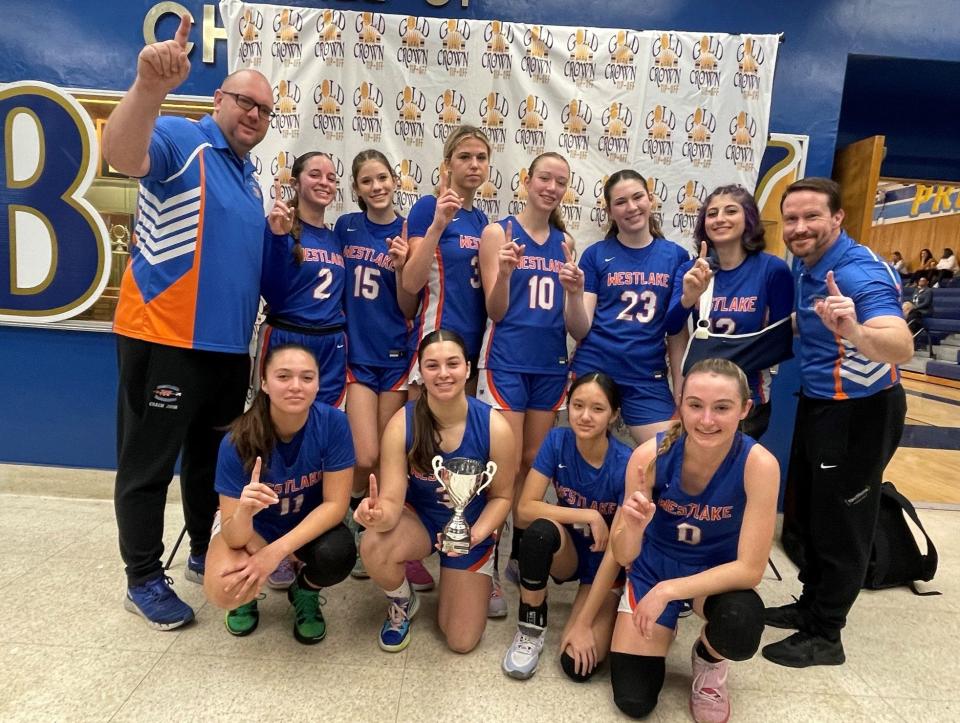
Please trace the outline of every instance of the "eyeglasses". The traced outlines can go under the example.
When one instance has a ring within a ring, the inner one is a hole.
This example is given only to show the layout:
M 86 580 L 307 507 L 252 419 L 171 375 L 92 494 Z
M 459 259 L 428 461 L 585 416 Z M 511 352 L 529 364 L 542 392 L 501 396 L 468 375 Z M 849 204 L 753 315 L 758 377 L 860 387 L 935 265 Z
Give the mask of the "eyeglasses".
M 271 106 L 258 104 L 255 100 L 245 95 L 233 92 L 227 91 L 221 89 L 222 93 L 232 97 L 238 106 L 244 111 L 248 112 L 256 107 L 261 120 L 268 121 L 273 119 L 276 115 Z

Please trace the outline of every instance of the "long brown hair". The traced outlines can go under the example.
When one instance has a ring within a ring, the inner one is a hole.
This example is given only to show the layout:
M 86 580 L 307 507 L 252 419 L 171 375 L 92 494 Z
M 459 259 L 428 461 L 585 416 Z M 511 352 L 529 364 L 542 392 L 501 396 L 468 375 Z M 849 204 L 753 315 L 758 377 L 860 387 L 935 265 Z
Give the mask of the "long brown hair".
M 610 214 L 611 202 L 611 192 L 613 187 L 622 181 L 633 180 L 640 182 L 648 195 L 650 194 L 646 179 L 638 172 L 628 168 L 620 170 L 609 176 L 603 188 L 603 194 L 608 213 L 611 217 L 610 225 L 607 232 L 607 237 L 615 237 L 619 232 L 616 222 L 612 220 L 612 214 Z M 658 219 L 650 214 L 647 222 L 652 238 L 665 238 Z
M 302 224 L 298 213 L 299 197 L 297 192 L 288 204 L 293 212 L 293 223 L 290 234 L 294 240 L 294 244 L 291 250 L 295 263 L 299 266 L 304 263 L 304 251 L 301 242 Z M 313 158 L 319 156 L 325 157 L 333 163 L 333 159 L 329 154 L 319 151 L 310 151 L 297 157 L 291 169 L 291 178 L 299 180 L 299 176 L 303 173 L 306 163 Z
M 534 158 L 528 169 L 528 178 L 532 178 L 537 167 L 541 161 L 548 158 L 552 158 L 563 162 L 567 167 L 569 172 L 570 168 L 569 163 L 565 157 L 559 153 L 551 151 L 547 151 Z M 549 216 L 548 223 L 563 232 L 567 231 L 559 206 L 551 211 Z
M 710 373 L 730 378 L 736 381 L 742 405 L 752 398 L 747 378 L 741 368 L 730 360 L 718 358 L 708 358 L 695 363 L 684 377 L 684 387 L 687 379 L 698 373 Z M 645 471 L 647 480 L 653 485 L 656 459 L 666 453 L 684 432 L 682 421 L 678 420 L 668 429 L 656 451 L 656 455 L 650 462 Z M 681 400 L 683 395 L 681 390 Z
M 357 203 L 362 212 L 367 212 L 367 207 L 365 201 L 363 200 L 358 191 L 357 177 L 364 164 L 369 161 L 375 161 L 380 163 L 384 166 L 396 183 L 398 176 L 389 162 L 386 156 L 380 150 L 371 148 L 360 151 L 354 158 L 352 162 L 351 173 L 353 187 L 357 197 Z
M 264 466 L 267 465 L 276 445 L 277 437 L 270 412 L 270 399 L 267 393 L 263 390 L 262 385 L 272 361 L 278 353 L 289 350 L 303 351 L 316 363 L 316 358 L 313 352 L 305 346 L 294 343 L 288 343 L 275 346 L 267 351 L 263 362 L 260 384 L 250 408 L 230 424 L 229 429 L 230 439 L 237 451 L 245 472 L 251 473 L 257 457 L 261 458 Z
M 432 474 L 432 461 L 435 456 L 442 453 L 440 446 L 441 441 L 440 426 L 428 404 L 426 387 L 415 403 L 413 414 L 413 441 L 407 457 L 409 467 L 425 474 Z M 451 340 L 461 348 L 465 364 L 468 357 L 465 342 L 457 332 L 445 329 L 438 329 L 424 336 L 418 348 L 418 359 L 421 360 L 425 349 L 432 344 Z

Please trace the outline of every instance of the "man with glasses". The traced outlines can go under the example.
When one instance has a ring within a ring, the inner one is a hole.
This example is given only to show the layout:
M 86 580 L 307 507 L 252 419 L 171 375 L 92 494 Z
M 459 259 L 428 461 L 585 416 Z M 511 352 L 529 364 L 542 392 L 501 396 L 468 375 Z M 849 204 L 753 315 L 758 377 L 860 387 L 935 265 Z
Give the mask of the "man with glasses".
M 184 15 L 174 39 L 146 46 L 139 55 L 135 82 L 109 118 L 102 140 L 104 158 L 117 170 L 140 179 L 137 218 L 130 259 L 122 280 L 114 327 L 118 345 L 119 387 L 117 432 L 118 454 L 115 500 L 120 549 L 127 575 L 126 609 L 142 616 L 154 629 L 169 630 L 193 620 L 194 611 L 173 592 L 161 564 L 164 504 L 178 454 L 181 460 L 181 484 L 185 521 L 191 542 L 186 579 L 202 583 L 206 550 L 218 499 L 213 486 L 217 454 L 224 427 L 243 411 L 249 368 L 247 351 L 258 306 L 264 223 L 263 199 L 248 152 L 263 139 L 273 113 L 272 88 L 258 71 L 242 70 L 229 75 L 214 95 L 214 112 L 197 122 L 174 116 L 157 117 L 165 97 L 187 78 L 190 68 L 186 47 L 192 19 Z
M 864 581 L 878 517 L 882 474 L 899 444 L 907 408 L 897 365 L 908 361 L 913 355 L 912 337 L 901 315 L 899 282 L 891 268 L 870 250 L 852 240 L 844 230 L 839 186 L 828 178 L 806 178 L 789 185 L 781 198 L 784 242 L 801 264 L 796 310 L 802 389 L 798 403 L 785 500 L 784 532 L 797 534 L 802 550 L 799 578 L 803 586 L 798 602 L 765 610 L 766 625 L 798 632 L 764 647 L 761 655 L 779 665 L 800 668 L 816 665 L 840 665 L 846 660 L 840 634 Z

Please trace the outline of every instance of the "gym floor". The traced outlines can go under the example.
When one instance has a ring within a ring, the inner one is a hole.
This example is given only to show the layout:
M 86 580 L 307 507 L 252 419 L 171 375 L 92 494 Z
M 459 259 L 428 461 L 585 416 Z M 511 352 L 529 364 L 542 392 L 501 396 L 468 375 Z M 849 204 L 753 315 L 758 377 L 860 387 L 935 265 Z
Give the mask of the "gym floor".
M 117 551 L 110 473 L 0 464 L 0 618 L 6 622 L 0 629 L 0 720 L 143 721 L 217 720 L 484 721 L 512 720 L 589 721 L 622 719 L 612 700 L 606 666 L 587 685 L 566 680 L 557 662 L 559 638 L 574 592 L 570 587 L 549 586 L 551 625 L 540 670 L 529 682 L 510 680 L 500 670 L 501 659 L 515 632 L 516 589 L 505 586 L 511 617 L 490 621 L 479 648 L 465 657 L 447 651 L 436 627 L 436 593 L 424 593 L 408 650 L 398 654 L 382 653 L 375 640 L 386 609 L 383 598 L 370 581 L 349 580 L 325 591 L 328 637 L 316 647 L 301 646 L 291 637 L 292 612 L 284 594 L 269 590 L 261 604 L 261 627 L 250 637 L 236 640 L 223 630 L 223 613 L 204 603 L 201 587 L 183 580 L 186 553 L 181 549 L 170 571 L 177 592 L 197 610 L 197 621 L 173 632 L 154 632 L 122 607 L 124 581 Z M 795 671 L 773 665 L 760 657 L 731 667 L 732 719 L 750 721 L 960 721 L 960 561 L 960 487 L 955 476 L 960 463 L 960 390 L 908 380 L 908 424 L 903 443 L 886 476 L 919 505 L 921 517 L 941 556 L 937 579 L 920 587 L 942 591 L 940 596 L 916 597 L 906 588 L 862 593 L 844 635 L 847 664 Z M 700 625 L 693 617 L 681 620 L 678 637 L 668 659 L 668 677 L 653 720 L 689 721 L 690 650 Z M 777 547 L 772 558 L 785 579 L 780 583 L 769 568 L 759 590 L 768 605 L 784 604 L 799 592 L 795 569 Z M 173 485 L 164 538 L 171 546 L 183 523 Z M 786 631 L 766 629 L 764 644 L 785 637 Z M 436 574 L 435 557 L 427 565 Z

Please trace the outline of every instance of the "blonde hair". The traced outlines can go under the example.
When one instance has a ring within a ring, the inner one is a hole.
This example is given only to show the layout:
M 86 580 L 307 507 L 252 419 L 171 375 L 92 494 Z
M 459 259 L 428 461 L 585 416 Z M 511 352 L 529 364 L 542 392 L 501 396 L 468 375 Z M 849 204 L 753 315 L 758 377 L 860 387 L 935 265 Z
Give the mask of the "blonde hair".
M 491 143 L 485 132 L 476 126 L 468 125 L 460 125 L 451 132 L 443 146 L 443 159 L 449 161 L 458 145 L 466 140 L 473 138 L 482 142 L 486 147 L 488 156 L 492 155 L 492 150 Z
M 741 404 L 746 404 L 751 398 L 749 384 L 746 376 L 742 369 L 730 360 L 718 358 L 708 358 L 695 363 L 685 376 L 683 385 L 685 388 L 686 380 L 695 374 L 702 373 L 713 374 L 731 379 L 736 382 L 741 399 Z M 645 471 L 648 481 L 654 482 L 655 466 L 657 458 L 667 453 L 672 446 L 684 433 L 682 421 L 677 420 L 666 432 L 657 448 L 655 456 L 649 463 Z M 681 389 L 681 400 L 683 395 Z

